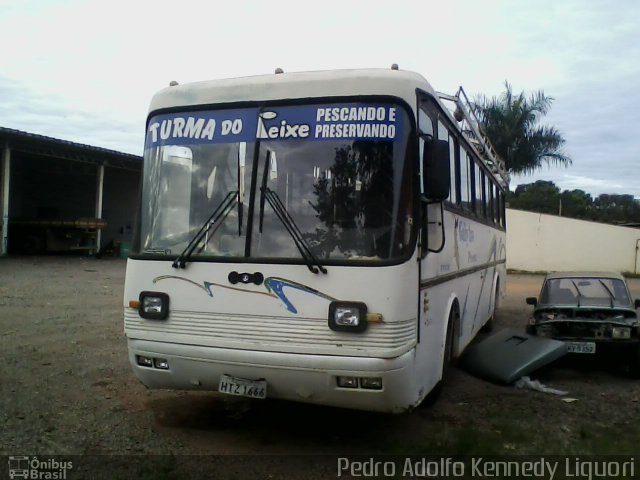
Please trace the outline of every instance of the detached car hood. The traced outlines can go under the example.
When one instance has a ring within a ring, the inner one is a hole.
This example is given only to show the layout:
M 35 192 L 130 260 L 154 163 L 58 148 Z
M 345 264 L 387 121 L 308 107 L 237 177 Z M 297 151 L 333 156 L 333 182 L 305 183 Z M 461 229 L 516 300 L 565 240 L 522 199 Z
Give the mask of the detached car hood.
M 470 345 L 461 359 L 462 365 L 470 373 L 497 383 L 509 384 L 554 361 L 567 353 L 567 348 L 564 342 L 547 338 L 542 338 L 522 333 L 516 329 L 507 328 L 495 333 L 481 341 Z

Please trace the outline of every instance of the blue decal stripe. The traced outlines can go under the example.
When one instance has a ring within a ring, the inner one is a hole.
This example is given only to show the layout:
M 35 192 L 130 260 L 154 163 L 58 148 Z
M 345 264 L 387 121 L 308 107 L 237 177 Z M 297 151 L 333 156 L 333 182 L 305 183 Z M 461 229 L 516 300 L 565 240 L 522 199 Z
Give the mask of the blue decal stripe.
M 145 149 L 167 145 L 185 145 L 253 142 L 258 139 L 273 140 L 309 140 L 314 141 L 344 139 L 355 140 L 380 140 L 393 141 L 403 137 L 403 122 L 404 114 L 399 106 L 391 104 L 366 104 L 351 103 L 343 104 L 303 105 L 257 108 L 218 110 L 166 114 L 156 115 L 150 119 L 147 130 Z
M 287 310 L 292 313 L 297 314 L 298 310 L 288 298 L 284 292 L 284 288 L 287 287 L 315 295 L 330 301 L 336 301 L 337 299 L 305 285 L 279 277 L 269 277 L 265 279 L 264 284 L 267 289 L 267 292 L 254 291 L 241 288 L 224 285 L 212 282 L 204 281 L 202 285 L 192 280 L 182 277 L 171 275 L 163 275 L 153 279 L 154 284 L 162 280 L 173 279 L 185 281 L 205 291 L 210 297 L 214 297 L 213 287 L 220 288 L 246 293 L 257 294 L 279 299 L 284 303 Z

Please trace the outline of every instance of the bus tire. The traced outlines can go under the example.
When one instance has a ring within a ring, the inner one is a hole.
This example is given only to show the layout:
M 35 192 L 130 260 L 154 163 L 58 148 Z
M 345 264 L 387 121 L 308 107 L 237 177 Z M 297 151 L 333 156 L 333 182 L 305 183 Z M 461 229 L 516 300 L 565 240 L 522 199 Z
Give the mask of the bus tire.
M 459 314 L 456 306 L 454 305 L 450 313 L 448 322 L 445 342 L 445 346 L 443 354 L 443 363 L 442 378 L 444 379 L 449 368 L 453 363 L 454 359 L 453 352 L 455 328 L 459 320 Z
M 430 407 L 434 405 L 442 392 L 449 370 L 453 364 L 454 360 L 453 354 L 453 350 L 456 326 L 459 319 L 459 315 L 457 306 L 455 303 L 450 312 L 448 321 L 445 341 L 445 345 L 443 353 L 441 379 L 427 395 L 421 404 L 426 407 Z
M 496 285 L 494 296 L 494 306 L 492 314 L 487 321 L 480 330 L 483 333 L 489 333 L 493 331 L 495 324 L 495 319 L 499 301 L 499 280 Z

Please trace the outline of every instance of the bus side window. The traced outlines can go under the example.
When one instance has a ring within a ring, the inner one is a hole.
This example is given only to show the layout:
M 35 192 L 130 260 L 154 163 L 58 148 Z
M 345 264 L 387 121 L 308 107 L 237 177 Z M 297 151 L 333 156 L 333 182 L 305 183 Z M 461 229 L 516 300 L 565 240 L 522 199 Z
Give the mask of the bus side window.
M 449 202 L 454 204 L 457 203 L 456 173 L 456 156 L 455 139 L 450 134 L 446 126 L 440 121 L 438 121 L 438 139 L 448 141 L 449 145 L 450 169 L 450 187 Z
M 478 186 L 478 182 L 477 178 L 478 174 L 475 163 L 472 157 L 469 157 L 470 169 L 471 177 L 470 175 L 471 193 L 470 191 L 471 197 L 472 209 L 477 215 L 479 210 L 478 205 L 477 196 Z
M 498 194 L 498 188 L 496 184 L 492 182 L 492 200 L 493 218 L 496 225 L 500 225 L 500 214 Z
M 488 220 L 492 222 L 494 221 L 493 211 L 492 190 L 493 186 L 490 177 L 485 174 L 487 173 L 482 172 L 483 181 L 484 201 L 487 221 Z
M 449 136 L 450 164 L 450 199 L 451 203 L 456 204 L 460 204 L 460 197 L 458 193 L 459 189 L 459 169 L 460 171 L 458 155 L 457 142 L 453 136 Z
M 490 213 L 490 219 L 495 225 L 498 222 L 497 217 L 496 200 L 496 196 L 495 198 L 496 192 L 495 185 L 490 177 L 487 177 L 489 190 L 489 201 L 488 206 Z
M 472 182 L 470 166 L 470 158 L 463 146 L 460 146 L 460 194 L 461 206 L 467 210 L 472 210 L 471 182 Z
M 418 114 L 418 125 L 420 133 L 426 135 L 434 136 L 433 122 L 427 112 L 420 107 Z
M 485 210 L 483 202 L 482 176 L 480 168 L 473 160 L 469 160 L 473 162 L 474 182 L 474 207 L 477 217 L 485 217 Z
M 419 145 L 420 171 L 422 177 L 423 171 L 422 173 L 423 164 L 422 160 L 424 151 L 425 140 L 423 136 L 434 138 L 434 134 L 433 121 L 426 110 L 423 104 L 418 111 L 418 126 L 420 138 Z M 424 186 L 424 178 L 421 177 L 421 181 Z M 420 191 L 422 192 L 422 186 Z

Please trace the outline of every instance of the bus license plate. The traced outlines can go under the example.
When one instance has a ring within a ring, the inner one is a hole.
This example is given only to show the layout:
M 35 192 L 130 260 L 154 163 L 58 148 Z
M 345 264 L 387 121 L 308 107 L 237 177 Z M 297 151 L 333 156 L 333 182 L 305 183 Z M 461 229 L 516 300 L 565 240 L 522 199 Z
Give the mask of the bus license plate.
M 262 399 L 266 399 L 267 384 L 266 380 L 251 380 L 238 378 L 223 374 L 220 378 L 218 389 L 220 393 L 239 396 Z
M 596 350 L 596 344 L 593 342 L 567 342 L 567 351 L 570 353 L 578 353 L 591 354 L 595 354 Z

